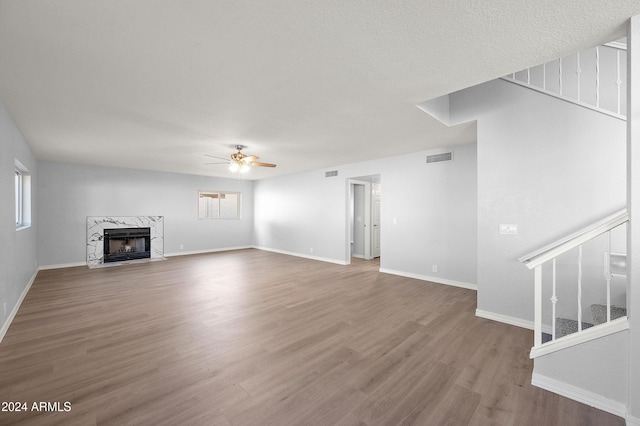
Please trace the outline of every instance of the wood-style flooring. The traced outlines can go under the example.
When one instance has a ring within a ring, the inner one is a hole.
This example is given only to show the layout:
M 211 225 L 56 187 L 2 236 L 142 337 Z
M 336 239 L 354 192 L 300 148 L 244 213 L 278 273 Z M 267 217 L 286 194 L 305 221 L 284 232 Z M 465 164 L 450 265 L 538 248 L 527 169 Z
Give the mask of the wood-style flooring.
M 531 386 L 532 361 L 527 357 L 533 340 L 531 331 L 475 317 L 476 295 L 474 291 L 379 273 L 379 262 L 354 259 L 349 267 L 256 250 L 238 251 L 177 257 L 162 261 L 96 269 L 82 267 L 40 271 L 0 347 L 0 401 L 27 402 L 27 412 L 0 412 L 0 424 L 59 425 L 441 425 L 624 425 L 623 419 Z M 32 410 L 34 402 L 52 402 L 44 411 Z

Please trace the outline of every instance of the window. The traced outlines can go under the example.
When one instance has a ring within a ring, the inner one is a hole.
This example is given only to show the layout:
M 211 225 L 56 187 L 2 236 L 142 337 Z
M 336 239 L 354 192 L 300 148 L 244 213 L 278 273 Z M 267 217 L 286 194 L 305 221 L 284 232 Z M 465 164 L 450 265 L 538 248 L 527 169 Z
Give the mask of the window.
M 240 193 L 234 192 L 209 192 L 199 191 L 199 219 L 239 219 L 241 211 L 240 206 L 240 202 L 241 198 Z
M 28 171 L 17 159 L 15 162 L 15 172 L 14 176 L 15 188 L 15 211 L 16 229 L 21 229 L 29 227 L 31 224 L 31 177 L 28 172 Z

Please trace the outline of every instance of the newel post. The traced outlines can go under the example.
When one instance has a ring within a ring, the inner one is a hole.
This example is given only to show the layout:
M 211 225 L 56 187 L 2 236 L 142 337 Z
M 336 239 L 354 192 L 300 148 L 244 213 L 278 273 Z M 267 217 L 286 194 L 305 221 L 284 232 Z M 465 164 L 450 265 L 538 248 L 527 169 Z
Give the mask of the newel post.
M 537 265 L 534 270 L 534 289 L 535 293 L 534 298 L 534 347 L 539 347 L 542 343 L 542 273 L 541 274 L 542 265 Z

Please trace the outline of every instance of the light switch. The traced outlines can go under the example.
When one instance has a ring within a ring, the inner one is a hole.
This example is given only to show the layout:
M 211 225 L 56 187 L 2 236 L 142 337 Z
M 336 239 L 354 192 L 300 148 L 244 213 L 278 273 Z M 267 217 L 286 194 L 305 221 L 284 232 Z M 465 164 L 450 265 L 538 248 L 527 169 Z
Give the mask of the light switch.
M 518 232 L 518 225 L 516 224 L 500 224 L 500 234 L 509 235 L 516 235 Z

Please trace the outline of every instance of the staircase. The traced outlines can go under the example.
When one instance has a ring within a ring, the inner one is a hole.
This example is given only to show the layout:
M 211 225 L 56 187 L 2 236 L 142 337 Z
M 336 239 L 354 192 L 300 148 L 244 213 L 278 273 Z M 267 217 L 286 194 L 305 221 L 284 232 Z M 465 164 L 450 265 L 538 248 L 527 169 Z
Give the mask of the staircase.
M 621 210 L 598 221 L 591 225 L 520 258 L 521 262 L 534 271 L 535 296 L 534 345 L 531 351 L 532 358 L 542 355 L 628 328 L 626 304 L 627 279 L 626 266 L 626 229 L 628 221 L 627 210 Z M 543 303 L 546 296 L 548 303 Z
M 591 312 L 594 322 L 595 323 L 583 322 L 581 327 L 578 327 L 578 321 L 566 318 L 556 318 L 556 323 L 555 327 L 556 333 L 556 338 L 560 338 L 594 326 L 595 325 L 603 324 L 607 322 L 607 306 L 600 304 L 591 304 Z M 611 319 L 626 317 L 626 308 L 611 306 Z M 544 332 L 543 343 L 552 340 L 552 335 Z
M 603 324 L 608 321 L 607 316 L 607 306 L 598 304 L 592 304 L 591 307 L 591 311 L 594 319 L 595 325 Z M 624 308 L 612 306 L 611 309 L 611 320 L 624 317 L 627 315 L 627 310 Z

